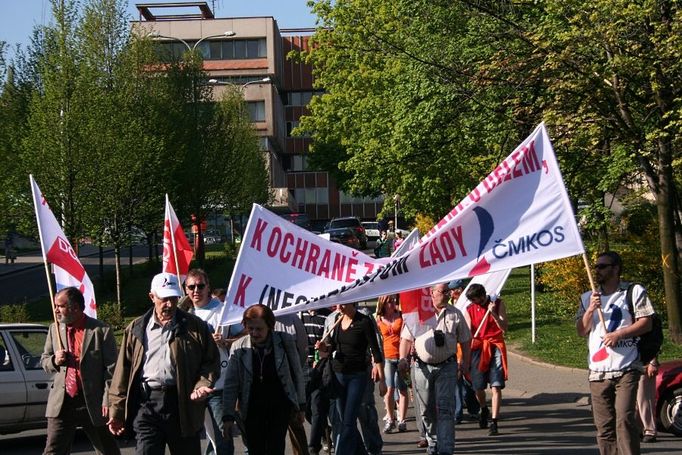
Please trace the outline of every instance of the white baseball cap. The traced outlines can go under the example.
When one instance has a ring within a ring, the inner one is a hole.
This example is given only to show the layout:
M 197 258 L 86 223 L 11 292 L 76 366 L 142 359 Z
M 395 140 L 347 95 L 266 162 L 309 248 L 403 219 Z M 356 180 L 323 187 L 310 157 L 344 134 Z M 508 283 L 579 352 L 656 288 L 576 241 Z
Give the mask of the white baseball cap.
M 168 273 L 159 273 L 152 279 L 150 292 L 153 292 L 158 298 L 177 297 L 181 297 L 182 294 L 178 283 L 178 279 L 176 275 Z

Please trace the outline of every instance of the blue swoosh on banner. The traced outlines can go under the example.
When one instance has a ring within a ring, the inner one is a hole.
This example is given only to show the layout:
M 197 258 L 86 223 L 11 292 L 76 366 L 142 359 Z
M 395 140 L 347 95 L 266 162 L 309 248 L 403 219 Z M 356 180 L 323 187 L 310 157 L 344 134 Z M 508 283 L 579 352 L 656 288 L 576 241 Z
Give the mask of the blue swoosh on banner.
M 492 217 L 488 211 L 481 207 L 474 207 L 473 210 L 477 217 L 481 233 L 480 237 L 479 246 L 477 257 L 480 257 L 486 246 L 493 234 L 494 230 L 494 221 Z

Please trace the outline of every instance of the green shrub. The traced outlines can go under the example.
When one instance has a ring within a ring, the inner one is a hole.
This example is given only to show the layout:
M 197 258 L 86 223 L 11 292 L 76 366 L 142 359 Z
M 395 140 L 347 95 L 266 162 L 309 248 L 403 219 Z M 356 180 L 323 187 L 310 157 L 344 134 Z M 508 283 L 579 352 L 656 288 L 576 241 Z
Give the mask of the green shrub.
M 110 325 L 113 329 L 118 330 L 122 330 L 125 326 L 125 322 L 121 311 L 116 303 L 111 301 L 107 301 L 97 306 L 97 318 L 102 321 Z
M 18 304 L 4 305 L 0 306 L 0 322 L 7 323 L 22 323 L 31 322 L 31 318 L 29 313 L 27 304 L 25 303 L 23 304 Z

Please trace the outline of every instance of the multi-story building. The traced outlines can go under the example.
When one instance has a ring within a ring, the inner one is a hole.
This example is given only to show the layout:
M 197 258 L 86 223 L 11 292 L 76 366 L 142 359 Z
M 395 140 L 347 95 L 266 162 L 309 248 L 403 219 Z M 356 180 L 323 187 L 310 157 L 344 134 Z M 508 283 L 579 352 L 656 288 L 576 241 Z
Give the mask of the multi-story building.
M 312 29 L 296 29 L 280 30 L 274 17 L 216 18 L 206 2 L 181 2 L 183 3 L 138 4 L 139 20 L 133 22 L 132 27 L 139 32 L 154 37 L 167 53 L 179 56 L 189 49 L 198 49 L 203 55 L 205 72 L 209 75 L 206 83 L 214 84 L 214 96 L 218 98 L 225 85 L 233 84 L 241 87 L 268 166 L 274 210 L 282 212 L 305 212 L 313 220 L 326 220 L 340 216 L 357 216 L 364 219 L 374 219 L 382 206 L 382 199 L 354 198 L 340 192 L 328 172 L 309 170 L 307 163 L 307 155 L 310 144 L 310 138 L 292 136 L 291 132 L 298 124 L 299 118 L 307 112 L 307 105 L 318 92 L 314 92 L 312 69 L 309 65 L 287 58 L 289 52 L 306 49 Z

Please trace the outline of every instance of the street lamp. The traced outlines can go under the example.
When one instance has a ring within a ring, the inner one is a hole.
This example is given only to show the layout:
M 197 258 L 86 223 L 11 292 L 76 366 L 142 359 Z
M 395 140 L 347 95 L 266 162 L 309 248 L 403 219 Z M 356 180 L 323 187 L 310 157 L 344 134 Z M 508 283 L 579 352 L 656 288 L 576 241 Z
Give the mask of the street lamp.
M 200 43 L 208 39 L 226 37 L 232 37 L 237 34 L 233 31 L 226 31 L 221 34 L 212 35 L 204 37 L 195 42 L 191 47 L 188 42 L 181 38 L 177 37 L 168 36 L 162 35 L 156 31 L 152 31 L 146 36 L 156 39 L 160 38 L 164 39 L 180 41 L 187 47 L 188 51 L 193 52 L 197 47 Z
M 271 78 L 270 77 L 266 77 L 258 80 L 249 81 L 245 83 L 240 85 L 240 88 L 243 89 L 247 86 L 253 84 L 267 83 L 271 82 Z M 239 84 L 221 81 L 216 80 L 218 79 L 209 79 L 207 84 L 214 85 L 233 85 L 235 86 Z

